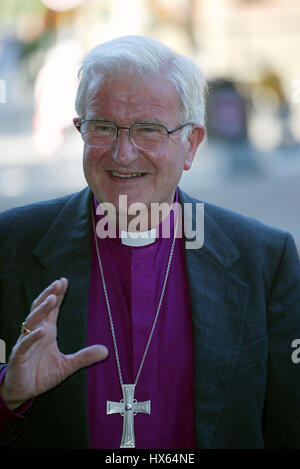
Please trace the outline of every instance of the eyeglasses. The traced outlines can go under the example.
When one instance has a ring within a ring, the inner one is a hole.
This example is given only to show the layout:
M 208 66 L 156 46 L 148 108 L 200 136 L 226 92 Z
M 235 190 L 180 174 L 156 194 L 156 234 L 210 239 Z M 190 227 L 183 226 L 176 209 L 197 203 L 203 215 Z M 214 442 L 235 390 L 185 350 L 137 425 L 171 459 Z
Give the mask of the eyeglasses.
M 83 141 L 89 146 L 97 148 L 105 148 L 111 146 L 118 137 L 119 137 L 120 129 L 125 129 L 129 130 L 129 138 L 132 144 L 133 144 L 139 149 L 147 151 L 155 151 L 163 149 L 167 145 L 168 141 L 169 135 L 187 126 L 193 124 L 187 123 L 182 125 L 170 131 L 164 125 L 155 123 L 135 123 L 129 127 L 118 126 L 113 122 L 98 120 L 85 120 L 78 123 L 77 126 L 80 130 Z

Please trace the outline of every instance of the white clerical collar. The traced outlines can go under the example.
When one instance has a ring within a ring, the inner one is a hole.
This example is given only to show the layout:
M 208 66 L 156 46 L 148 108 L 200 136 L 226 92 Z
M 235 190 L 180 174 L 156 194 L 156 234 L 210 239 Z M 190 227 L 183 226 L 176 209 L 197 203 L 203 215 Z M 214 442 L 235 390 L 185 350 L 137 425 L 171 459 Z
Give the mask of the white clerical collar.
M 154 228 L 148 231 L 138 232 L 131 232 L 121 231 L 121 240 L 122 244 L 135 247 L 139 247 L 149 245 L 155 242 L 157 236 L 157 232 L 155 226 Z

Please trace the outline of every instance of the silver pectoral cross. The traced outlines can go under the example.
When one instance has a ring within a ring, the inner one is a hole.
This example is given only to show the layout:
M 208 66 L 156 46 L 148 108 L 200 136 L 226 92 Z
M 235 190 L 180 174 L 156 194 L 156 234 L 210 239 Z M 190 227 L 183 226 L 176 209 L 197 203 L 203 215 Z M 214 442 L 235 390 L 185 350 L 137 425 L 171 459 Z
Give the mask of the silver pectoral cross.
M 123 430 L 121 443 L 120 448 L 135 448 L 134 421 L 134 416 L 138 413 L 145 413 L 150 414 L 150 401 L 141 402 L 137 402 L 134 398 L 135 384 L 122 384 L 123 399 L 119 402 L 107 401 L 107 408 L 106 413 L 109 414 L 120 413 L 123 418 Z

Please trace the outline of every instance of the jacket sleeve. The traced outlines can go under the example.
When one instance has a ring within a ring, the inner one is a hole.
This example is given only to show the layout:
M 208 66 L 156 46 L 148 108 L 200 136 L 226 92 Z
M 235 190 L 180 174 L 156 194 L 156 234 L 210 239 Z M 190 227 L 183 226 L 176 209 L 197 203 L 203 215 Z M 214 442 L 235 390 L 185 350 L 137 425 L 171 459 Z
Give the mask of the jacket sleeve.
M 31 400 L 23 404 L 17 409 L 13 411 L 8 408 L 0 395 L 0 446 L 6 445 L 15 439 L 23 429 L 26 424 L 26 417 L 25 419 L 26 412 L 30 407 L 33 401 Z M 6 365 L 2 365 L 0 368 L 0 388 L 4 378 L 6 369 Z
M 279 265 L 273 283 L 267 306 L 268 312 L 268 336 L 269 344 L 267 388 L 263 423 L 264 427 L 265 448 L 300 448 L 300 363 L 296 363 L 292 356 L 295 350 L 292 344 L 296 339 L 300 339 L 300 263 L 295 244 L 291 235 L 287 234 Z

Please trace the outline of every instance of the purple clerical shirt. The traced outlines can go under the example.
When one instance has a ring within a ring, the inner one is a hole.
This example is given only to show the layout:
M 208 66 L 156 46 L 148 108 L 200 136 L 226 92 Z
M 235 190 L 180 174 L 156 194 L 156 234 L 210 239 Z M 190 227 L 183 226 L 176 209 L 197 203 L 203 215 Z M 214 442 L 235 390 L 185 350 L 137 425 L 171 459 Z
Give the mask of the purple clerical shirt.
M 189 292 L 185 262 L 184 238 L 177 238 L 165 293 L 155 330 L 150 345 L 135 391 L 135 398 L 139 402 L 151 400 L 151 414 L 138 413 L 134 418 L 135 442 L 136 448 L 195 449 L 194 417 L 193 352 L 192 325 Z M 135 247 L 124 245 L 119 237 L 115 238 L 98 239 L 98 242 L 115 330 L 122 374 L 124 384 L 133 384 L 135 380 L 158 306 L 170 251 L 174 229 L 173 212 L 171 212 L 171 238 L 158 236 L 154 243 L 145 246 Z M 106 415 L 106 401 L 119 402 L 123 397 L 117 367 L 107 309 L 98 264 L 93 233 L 91 233 L 92 247 L 88 323 L 88 345 L 103 344 L 110 350 L 107 360 L 88 367 L 88 416 L 91 448 L 119 448 L 122 434 L 123 418 L 120 414 Z M 8 409 L 0 396 L 0 425 L 17 418 L 22 418 L 22 413 L 28 406 L 20 408 L 14 413 Z M 95 215 L 95 220 L 99 222 L 99 216 Z M 95 212 L 97 204 L 95 199 Z
M 192 325 L 188 283 L 185 262 L 184 238 L 177 238 L 167 284 L 157 323 L 143 367 L 135 391 L 135 398 L 138 402 L 151 400 L 151 415 L 139 413 L 134 417 L 135 443 L 137 448 L 195 448 L 194 422 L 193 353 Z M 119 237 L 113 238 L 97 239 L 99 248 L 114 326 L 120 361 L 120 365 L 124 384 L 133 384 L 135 380 L 158 306 L 169 256 L 174 231 L 173 212 L 171 212 L 171 234 L 169 238 L 159 237 L 150 245 L 135 247 L 124 245 Z M 92 252 L 88 328 L 88 345 L 103 344 L 109 349 L 109 355 L 106 360 L 88 368 L 88 401 L 91 448 L 119 448 L 122 434 L 123 418 L 120 414 L 106 414 L 106 401 L 119 402 L 123 398 L 116 361 L 109 320 L 96 253 L 94 238 L 92 235 Z M 96 215 L 96 223 L 100 218 Z

